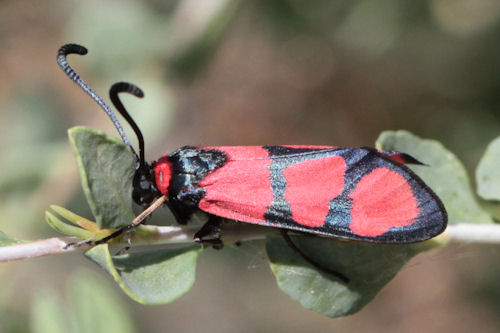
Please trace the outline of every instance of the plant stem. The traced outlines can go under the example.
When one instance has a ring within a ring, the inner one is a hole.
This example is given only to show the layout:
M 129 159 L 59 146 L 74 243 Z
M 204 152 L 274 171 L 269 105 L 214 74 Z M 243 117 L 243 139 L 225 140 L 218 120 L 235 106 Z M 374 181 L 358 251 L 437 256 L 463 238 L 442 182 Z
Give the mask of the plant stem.
M 449 225 L 445 231 L 444 236 L 449 238 L 452 242 L 469 243 L 492 244 L 500 244 L 500 224 L 475 224 L 461 223 L 457 224 Z
M 69 244 L 79 240 L 73 237 L 55 237 L 46 239 L 0 247 L 0 262 L 4 262 L 60 254 L 77 251 L 81 252 L 87 250 L 90 246 L 86 245 L 64 248 Z M 136 245 L 181 244 L 192 243 L 193 235 L 199 230 L 200 226 L 153 226 L 149 225 L 142 227 L 135 232 L 126 235 L 113 243 L 124 245 L 130 243 Z M 500 244 L 500 225 L 492 224 L 470 224 L 464 223 L 449 225 L 443 234 L 443 238 L 452 242 L 490 244 Z M 263 239 L 267 236 L 278 234 L 278 229 L 259 226 L 246 223 L 238 223 L 228 222 L 223 229 L 223 240 L 227 245 L 239 241 L 246 241 L 258 239 Z

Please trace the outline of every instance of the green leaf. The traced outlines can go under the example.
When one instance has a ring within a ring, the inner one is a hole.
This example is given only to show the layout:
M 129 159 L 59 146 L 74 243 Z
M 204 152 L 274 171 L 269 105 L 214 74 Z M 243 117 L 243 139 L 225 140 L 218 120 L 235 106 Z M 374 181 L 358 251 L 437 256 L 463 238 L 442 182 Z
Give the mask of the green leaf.
M 96 223 L 76 214 L 65 208 L 60 206 L 54 205 L 50 205 L 50 208 L 56 212 L 58 214 L 74 225 L 79 226 L 86 229 L 87 230 L 92 232 L 96 232 L 100 230 L 97 226 Z
M 99 229 L 96 223 L 78 215 L 62 207 L 54 205 L 49 206 L 57 213 L 67 220 L 70 223 L 65 223 L 49 211 L 45 212 L 46 221 L 52 228 L 61 233 L 87 240 L 98 240 L 111 235 L 114 231 L 114 229 Z M 119 239 L 122 237 L 118 237 L 115 239 Z
M 52 228 L 61 233 L 67 235 L 77 237 L 81 239 L 94 239 L 95 233 L 90 232 L 86 230 L 63 222 L 50 212 L 46 211 L 45 216 L 46 221 Z
M 0 232 L 0 246 L 6 246 L 17 243 L 20 243 L 21 241 L 14 238 L 10 237 L 1 231 Z
M 407 153 L 429 166 L 418 166 L 408 165 L 414 171 L 433 189 L 443 202 L 447 210 L 449 218 L 449 223 L 492 223 L 490 216 L 481 209 L 474 196 L 465 168 L 455 155 L 448 150 L 440 143 L 434 140 L 422 139 L 406 131 L 385 131 L 379 137 L 376 142 L 377 149 L 389 150 L 395 150 Z
M 134 326 L 129 313 L 124 306 L 121 298 L 111 289 L 109 284 L 104 280 L 95 274 L 85 271 L 79 271 L 74 276 L 69 285 L 69 296 L 73 313 L 71 324 L 72 328 L 71 332 L 87 333 L 102 332 L 110 332 L 131 333 L 135 331 Z
M 46 292 L 39 292 L 34 298 L 31 308 L 31 318 L 30 322 L 31 326 L 31 332 L 36 333 L 44 333 L 48 332 L 55 333 L 62 333 L 69 332 L 69 325 L 66 310 L 58 297 L 52 293 Z
M 172 302 L 187 292 L 194 285 L 196 263 L 202 247 L 197 245 L 179 249 L 168 249 L 154 250 L 138 253 L 132 253 L 115 257 L 111 257 L 106 243 L 95 247 L 86 252 L 87 256 L 108 272 L 128 295 L 137 302 L 145 304 L 164 304 Z
M 69 130 L 69 137 L 75 151 L 83 188 L 86 197 L 98 225 L 101 229 L 116 228 L 130 223 L 134 217 L 131 198 L 132 180 L 135 169 L 135 164 L 133 156 L 129 148 L 118 140 L 107 137 L 103 132 L 83 127 L 75 127 Z
M 479 195 L 484 199 L 489 200 L 495 200 L 500 201 L 500 137 L 498 137 L 489 144 L 484 154 L 479 163 L 476 173 L 477 190 Z
M 290 248 L 282 238 L 276 237 L 268 237 L 266 245 L 267 254 L 271 262 L 271 268 L 282 291 L 306 308 L 323 314 L 330 317 L 337 317 L 355 313 L 372 300 L 375 296 L 396 274 L 406 262 L 419 252 L 434 246 L 432 242 L 408 245 L 380 244 L 341 241 L 325 238 L 306 236 L 291 237 L 297 247 L 305 254 L 324 267 L 340 272 L 350 279 L 349 283 L 343 283 L 339 279 L 319 270 L 308 263 Z
M 80 270 L 74 273 L 69 283 L 68 304 L 64 304 L 55 292 L 44 291 L 37 294 L 32 305 L 31 318 L 32 332 L 72 332 L 81 333 L 110 332 L 131 333 L 135 331 L 130 315 L 117 294 L 110 288 L 109 283 L 90 272 Z

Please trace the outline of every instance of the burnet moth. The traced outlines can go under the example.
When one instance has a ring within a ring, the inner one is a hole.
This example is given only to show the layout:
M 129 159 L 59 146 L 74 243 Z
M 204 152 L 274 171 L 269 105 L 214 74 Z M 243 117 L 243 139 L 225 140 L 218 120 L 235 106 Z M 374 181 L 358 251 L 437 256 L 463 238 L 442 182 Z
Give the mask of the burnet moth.
M 117 97 L 120 92 L 127 92 L 139 97 L 143 96 L 142 91 L 133 84 L 121 82 L 113 85 L 110 91 L 110 98 L 115 107 L 131 126 L 138 138 L 139 154 L 132 148 L 122 127 L 109 107 L 80 77 L 68 64 L 66 56 L 70 54 L 87 54 L 86 48 L 75 44 L 67 44 L 60 48 L 57 55 L 58 64 L 68 76 L 100 105 L 112 120 L 124 142 L 131 148 L 136 160 L 136 170 L 133 182 L 133 201 L 147 209 L 133 223 L 118 230 L 112 235 L 91 244 L 104 243 L 141 223 L 145 217 L 158 207 L 165 204 L 169 207 L 179 224 L 186 224 L 194 213 L 200 211 L 206 213 L 207 221 L 195 235 L 195 241 L 221 246 L 221 220 L 226 219 L 283 229 L 286 242 L 308 261 L 317 266 L 315 262 L 300 252 L 285 232 L 290 231 L 358 241 L 396 244 L 420 242 L 431 238 L 442 232 L 447 224 L 447 213 L 440 199 L 419 177 L 404 164 L 423 164 L 407 154 L 394 151 L 378 151 L 372 148 L 345 148 L 326 146 L 238 146 L 204 147 L 185 146 L 150 163 L 146 162 L 144 156 L 144 141 L 141 131 Z M 343 280 L 348 281 L 342 274 L 320 267 Z

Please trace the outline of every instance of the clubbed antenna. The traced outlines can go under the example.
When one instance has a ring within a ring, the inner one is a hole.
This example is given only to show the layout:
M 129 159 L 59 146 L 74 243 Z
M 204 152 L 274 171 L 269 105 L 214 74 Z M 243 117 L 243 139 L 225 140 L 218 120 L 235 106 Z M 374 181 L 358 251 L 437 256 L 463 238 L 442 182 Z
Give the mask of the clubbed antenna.
M 118 96 L 119 93 L 124 92 L 129 93 L 135 96 L 141 98 L 145 96 L 142 90 L 134 84 L 126 82 L 119 82 L 112 85 L 110 89 L 109 94 L 111 100 L 113 104 L 118 111 L 126 120 L 130 125 L 134 131 L 138 139 L 139 147 L 139 153 L 140 157 L 139 161 L 136 154 L 136 162 L 138 162 L 140 167 L 145 167 L 144 142 L 143 136 L 139 128 L 133 119 L 127 111 L 120 100 Z
M 70 54 L 75 54 L 84 55 L 88 52 L 86 48 L 77 44 L 65 44 L 57 51 L 57 61 L 59 65 L 69 78 L 73 80 L 77 85 L 99 104 L 100 107 L 105 111 L 112 121 L 119 133 L 124 143 L 129 146 L 137 157 L 137 155 L 131 145 L 121 125 L 113 112 L 100 96 L 91 88 L 88 85 L 70 66 L 66 58 Z

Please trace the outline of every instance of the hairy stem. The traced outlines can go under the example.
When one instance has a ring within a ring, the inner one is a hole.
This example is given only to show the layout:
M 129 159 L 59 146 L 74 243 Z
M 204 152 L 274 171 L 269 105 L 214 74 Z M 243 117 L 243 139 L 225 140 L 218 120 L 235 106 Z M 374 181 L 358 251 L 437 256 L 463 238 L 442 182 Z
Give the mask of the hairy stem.
M 78 239 L 71 237 L 55 237 L 46 239 L 0 247 L 0 262 L 4 262 L 74 252 L 81 252 L 86 250 L 91 246 L 85 245 L 65 248 L 69 243 L 73 243 Z M 150 226 L 142 226 L 141 231 L 128 234 L 113 243 L 125 245 L 130 243 L 136 245 L 175 244 L 181 244 L 192 243 L 194 234 L 199 230 L 199 226 Z M 441 237 L 452 242 L 491 244 L 500 244 L 500 225 L 492 224 L 471 224 L 463 223 L 459 224 L 449 225 Z M 278 229 L 258 226 L 245 223 L 233 223 L 229 222 L 223 226 L 223 240 L 228 244 L 238 241 L 245 241 L 259 239 L 263 239 L 267 236 L 276 235 Z

